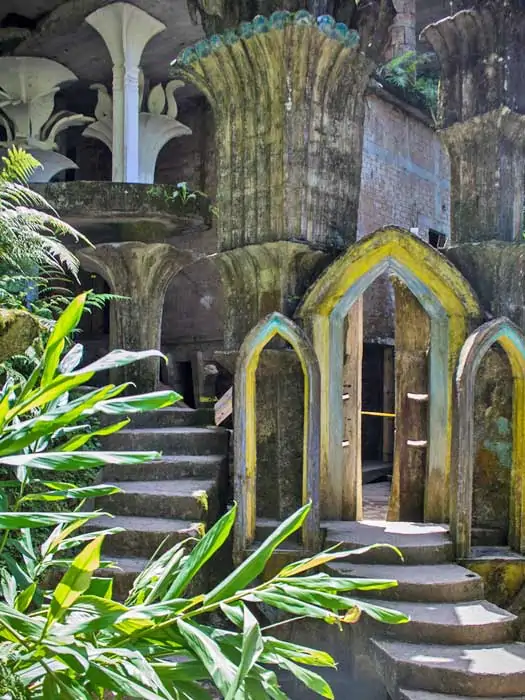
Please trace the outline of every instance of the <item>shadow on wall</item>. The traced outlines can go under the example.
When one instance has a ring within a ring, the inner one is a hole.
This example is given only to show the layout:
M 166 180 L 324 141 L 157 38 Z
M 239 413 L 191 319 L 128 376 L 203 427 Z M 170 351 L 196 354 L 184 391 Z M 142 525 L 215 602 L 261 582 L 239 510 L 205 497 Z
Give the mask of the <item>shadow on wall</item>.
M 183 395 L 185 401 L 192 406 L 195 402 L 195 354 L 202 351 L 202 361 L 209 364 L 212 360 L 215 351 L 222 349 L 223 343 L 223 291 L 220 276 L 214 263 L 206 258 L 182 269 L 173 279 L 168 288 L 165 298 L 162 323 L 161 348 L 169 358 L 169 363 L 161 368 L 161 380 Z

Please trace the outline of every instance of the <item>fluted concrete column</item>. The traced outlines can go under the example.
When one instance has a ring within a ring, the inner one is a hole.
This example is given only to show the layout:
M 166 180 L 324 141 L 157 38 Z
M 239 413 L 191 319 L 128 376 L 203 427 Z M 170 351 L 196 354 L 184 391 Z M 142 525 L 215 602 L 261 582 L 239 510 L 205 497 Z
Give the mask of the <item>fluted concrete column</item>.
M 165 293 L 172 278 L 180 269 L 194 260 L 193 253 L 179 250 L 168 244 L 148 244 L 139 242 L 99 244 L 95 249 L 84 249 L 79 254 L 81 265 L 87 270 L 101 275 L 109 285 L 112 293 L 128 298 L 111 302 L 110 321 L 110 347 L 134 350 L 160 349 L 162 316 Z M 152 358 L 111 371 L 111 382 L 134 382 L 138 390 L 144 392 L 156 390 L 159 382 L 160 358 Z
M 176 72 L 203 91 L 213 108 L 216 123 L 217 167 L 218 242 L 220 251 L 272 241 L 294 239 L 341 248 L 355 239 L 360 185 L 365 101 L 364 95 L 374 64 L 366 48 L 384 46 L 387 34 L 383 15 L 372 29 L 369 15 L 363 12 L 354 30 L 326 15 L 316 18 L 305 11 L 295 13 L 275 12 L 269 19 L 259 16 L 222 36 L 214 36 L 182 52 L 175 64 Z M 390 0 L 367 2 L 368 10 L 380 10 L 389 16 Z
M 217 254 L 214 258 L 222 277 L 225 304 L 224 345 L 226 351 L 237 351 L 246 335 L 259 320 L 273 311 L 277 310 L 291 317 L 301 298 L 320 270 L 324 268 L 331 257 L 304 244 L 282 241 L 249 246 Z
M 441 63 L 442 77 L 440 91 L 439 116 L 443 139 L 449 151 L 451 163 L 451 243 L 496 239 L 510 241 L 521 239 L 521 214 L 524 198 L 525 158 L 525 55 L 522 38 L 525 32 L 525 14 L 521 0 L 477 0 L 476 9 L 463 10 L 426 28 L 422 35 L 434 48 Z
M 99 8 L 85 19 L 102 37 L 110 53 L 113 64 L 113 100 L 112 179 L 116 182 L 139 182 L 139 64 L 145 47 L 152 37 L 165 29 L 165 25 L 131 3 L 118 2 Z

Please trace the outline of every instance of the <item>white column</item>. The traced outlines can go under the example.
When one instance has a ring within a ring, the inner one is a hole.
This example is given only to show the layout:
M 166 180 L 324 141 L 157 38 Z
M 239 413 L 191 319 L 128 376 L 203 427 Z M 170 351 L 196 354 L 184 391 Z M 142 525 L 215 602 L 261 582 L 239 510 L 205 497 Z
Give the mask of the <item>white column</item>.
M 116 182 L 139 182 L 139 64 L 145 47 L 152 37 L 165 29 L 165 25 L 134 5 L 126 3 L 116 3 L 99 8 L 85 19 L 102 37 L 110 53 L 113 64 L 113 155 L 112 179 Z

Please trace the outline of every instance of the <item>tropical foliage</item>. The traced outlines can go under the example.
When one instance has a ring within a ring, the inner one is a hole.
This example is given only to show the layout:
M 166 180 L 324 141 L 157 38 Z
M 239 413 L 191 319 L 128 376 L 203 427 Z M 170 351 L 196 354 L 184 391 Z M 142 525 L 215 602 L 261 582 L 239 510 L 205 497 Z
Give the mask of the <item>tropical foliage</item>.
M 136 396 L 121 396 L 129 384 L 111 385 L 78 393 L 79 388 L 90 382 L 96 373 L 155 355 L 160 355 L 159 351 L 131 352 L 116 350 L 93 363 L 80 367 L 83 351 L 81 344 L 75 344 L 64 353 L 69 337 L 77 326 L 85 307 L 86 294 L 74 299 L 57 321 L 29 378 L 16 383 L 9 379 L 0 391 L 0 464 L 11 469 L 13 478 L 0 482 L 3 511 L 9 507 L 16 512 L 34 510 L 36 506 L 45 506 L 46 512 L 41 513 L 42 525 L 49 521 L 49 507 L 79 503 L 81 507 L 86 499 L 115 492 L 116 487 L 92 484 L 92 477 L 82 484 L 78 476 L 109 462 L 127 464 L 152 460 L 157 456 L 155 452 L 114 454 L 88 448 L 95 439 L 119 430 L 128 423 L 129 419 L 94 428 L 94 420 L 98 415 L 115 416 L 167 406 L 180 398 L 175 392 L 168 391 Z M 4 549 L 7 543 L 9 530 L 5 529 L 0 549 L 15 574 L 21 576 L 18 565 Z M 53 472 L 62 474 L 60 481 L 53 480 Z M 40 574 L 46 573 L 44 562 Z
M 46 199 L 28 187 L 28 178 L 40 165 L 32 155 L 13 145 L 3 159 L 3 167 L 0 171 L 0 305 L 5 308 L 27 308 L 43 320 L 54 320 L 71 300 L 72 295 L 68 288 L 70 278 L 77 279 L 79 261 L 63 242 L 64 237 L 91 246 L 90 242 L 78 231 L 60 219 Z M 101 307 L 111 296 L 108 295 L 89 295 L 89 306 Z
M 81 487 L 60 479 L 65 470 L 79 471 L 108 464 L 130 464 L 157 459 L 155 452 L 84 451 L 84 446 L 95 435 L 115 433 L 129 422 L 119 419 L 95 431 L 86 428 L 88 418 L 97 413 L 112 417 L 171 405 L 178 397 L 171 391 L 135 396 L 123 395 L 126 384 L 93 389 L 72 400 L 70 391 L 90 382 L 95 372 L 150 356 L 156 352 L 131 353 L 118 350 L 81 368 L 82 351 L 78 344 L 64 353 L 68 336 L 77 325 L 85 303 L 85 294 L 73 300 L 54 326 L 37 367 L 26 382 L 6 384 L 0 394 L 0 463 L 12 470 L 14 479 L 1 485 L 0 551 L 5 567 L 1 575 L 0 630 L 0 680 L 7 698 L 82 699 L 102 698 L 107 691 L 118 697 L 194 700 L 210 698 L 209 684 L 230 700 L 286 699 L 275 670 L 288 671 L 325 699 L 334 697 L 328 684 L 312 667 L 334 667 L 334 660 L 324 652 L 279 640 L 274 626 L 262 627 L 258 612 L 260 605 L 272 606 L 286 615 L 339 625 L 356 622 L 362 611 L 382 622 L 399 623 L 407 620 L 400 613 L 354 598 L 355 591 L 392 587 L 395 582 L 336 578 L 317 570 L 325 564 L 358 552 L 329 551 L 289 565 L 269 581 L 257 582 L 274 550 L 300 528 L 309 511 L 308 504 L 289 518 L 242 564 L 206 594 L 195 591 L 195 582 L 204 567 L 228 539 L 236 516 L 234 505 L 201 540 L 189 539 L 156 556 L 137 578 L 126 602 L 113 600 L 111 578 L 95 575 L 108 564 L 101 555 L 104 538 L 118 532 L 117 528 L 86 532 L 83 527 L 102 513 L 85 509 L 86 499 L 116 492 L 115 486 L 102 484 Z M 70 512 L 29 511 L 29 505 L 59 501 L 73 504 Z M 35 534 L 52 527 L 43 543 L 36 547 Z M 220 627 L 210 623 L 211 612 L 223 617 Z M 14 553 L 7 552 L 8 543 L 14 544 Z
M 408 51 L 390 60 L 376 70 L 376 77 L 379 81 L 400 91 L 408 101 L 429 111 L 435 121 L 437 108 L 439 79 L 432 69 L 432 62 L 436 58 L 431 54 L 426 53 L 420 54 L 414 51 Z
M 45 199 L 27 186 L 28 179 L 34 170 L 40 166 L 37 160 L 30 154 L 14 146 L 3 159 L 4 165 L 0 175 L 0 255 L 3 265 L 23 275 L 31 276 L 35 271 L 35 267 L 44 270 L 67 271 L 75 275 L 78 270 L 78 262 L 75 257 L 61 241 L 58 237 L 69 236 L 76 240 L 83 240 L 88 246 L 89 243 L 79 232 L 58 218 L 52 208 Z
M 42 555 L 48 560 L 79 542 L 88 541 L 43 604 L 32 607 L 36 586 L 34 581 L 19 589 L 13 576 L 5 580 L 5 603 L 0 603 L 0 661 L 30 693 L 30 698 L 91 700 L 111 690 L 117 697 L 145 698 L 149 700 L 203 700 L 212 697 L 203 682 L 211 683 L 228 700 L 286 699 L 275 671 L 286 670 L 322 697 L 334 698 L 329 685 L 312 667 L 335 667 L 335 662 L 327 653 L 278 639 L 274 626 L 262 627 L 257 614 L 257 603 L 272 606 L 294 617 L 308 618 L 339 626 L 357 621 L 362 611 L 384 623 L 402 623 L 408 619 L 397 612 L 353 597 L 356 591 L 391 587 L 395 582 L 332 577 L 325 573 L 310 573 L 325 563 L 359 552 L 329 551 L 289 565 L 267 582 L 255 583 L 275 549 L 300 527 L 309 512 L 309 504 L 287 519 L 248 559 L 208 593 L 188 596 L 188 589 L 197 574 L 228 538 L 236 515 L 235 506 L 221 518 L 199 542 L 187 541 L 176 545 L 150 563 L 137 579 L 128 599 L 123 604 L 112 599 L 111 579 L 100 579 L 93 575 L 101 565 L 101 546 L 108 531 L 93 535 L 77 535 L 80 527 L 92 514 L 77 515 L 59 523 L 42 548 Z M 41 526 L 37 515 L 0 517 L 0 525 L 5 528 Z M 24 538 L 24 558 L 28 565 L 37 566 L 38 556 L 31 547 L 31 538 L 26 528 Z M 210 624 L 209 613 L 220 613 L 226 623 L 222 628 Z

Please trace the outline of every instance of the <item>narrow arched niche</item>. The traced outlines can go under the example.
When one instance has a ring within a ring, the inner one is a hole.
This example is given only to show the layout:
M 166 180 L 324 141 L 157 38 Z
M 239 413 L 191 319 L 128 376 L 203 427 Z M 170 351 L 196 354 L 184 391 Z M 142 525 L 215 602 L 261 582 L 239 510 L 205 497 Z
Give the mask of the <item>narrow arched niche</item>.
M 240 349 L 236 368 L 234 386 L 234 496 L 240 508 L 235 526 L 234 553 L 237 559 L 241 559 L 255 538 L 256 530 L 256 474 L 257 468 L 256 435 L 256 372 L 262 352 L 274 337 L 278 336 L 291 345 L 301 363 L 304 379 L 303 469 L 302 474 L 302 503 L 312 502 L 310 513 L 303 526 L 302 535 L 302 546 L 307 551 L 315 551 L 318 544 L 320 523 L 319 518 L 319 427 L 320 381 L 318 365 L 314 350 L 305 334 L 295 323 L 276 311 L 260 321 L 247 335 Z
M 347 453 L 343 458 L 343 410 L 342 406 L 344 325 L 350 310 L 357 304 L 361 304 L 362 295 L 379 276 L 384 273 L 400 278 L 430 319 L 429 402 L 427 469 L 424 509 L 424 520 L 436 522 L 447 522 L 449 513 L 449 484 L 452 438 L 452 405 L 454 370 L 461 347 L 471 327 L 481 314 L 479 304 L 469 284 L 452 264 L 432 247 L 406 230 L 389 227 L 377 231 L 355 243 L 326 270 L 310 289 L 297 313 L 311 338 L 319 361 L 321 377 L 321 505 L 323 518 L 339 520 L 353 520 L 361 518 L 361 477 L 359 468 L 361 463 L 360 440 L 351 441 Z M 357 401 L 354 407 L 356 431 L 360 431 L 360 407 Z M 357 321 L 355 329 L 356 343 L 362 342 L 362 322 Z M 356 361 L 355 376 L 360 370 L 360 364 Z
M 525 338 L 519 328 L 506 318 L 499 318 L 484 324 L 468 337 L 461 351 L 456 377 L 457 423 L 457 459 L 452 481 L 451 531 L 456 545 L 456 555 L 460 558 L 468 557 L 471 552 L 474 462 L 474 400 L 476 379 L 480 365 L 494 345 L 498 344 L 506 354 L 511 368 L 513 393 L 512 402 L 512 458 L 511 463 L 508 542 L 510 547 L 521 554 L 525 554 L 525 444 L 522 438 L 525 426 Z

